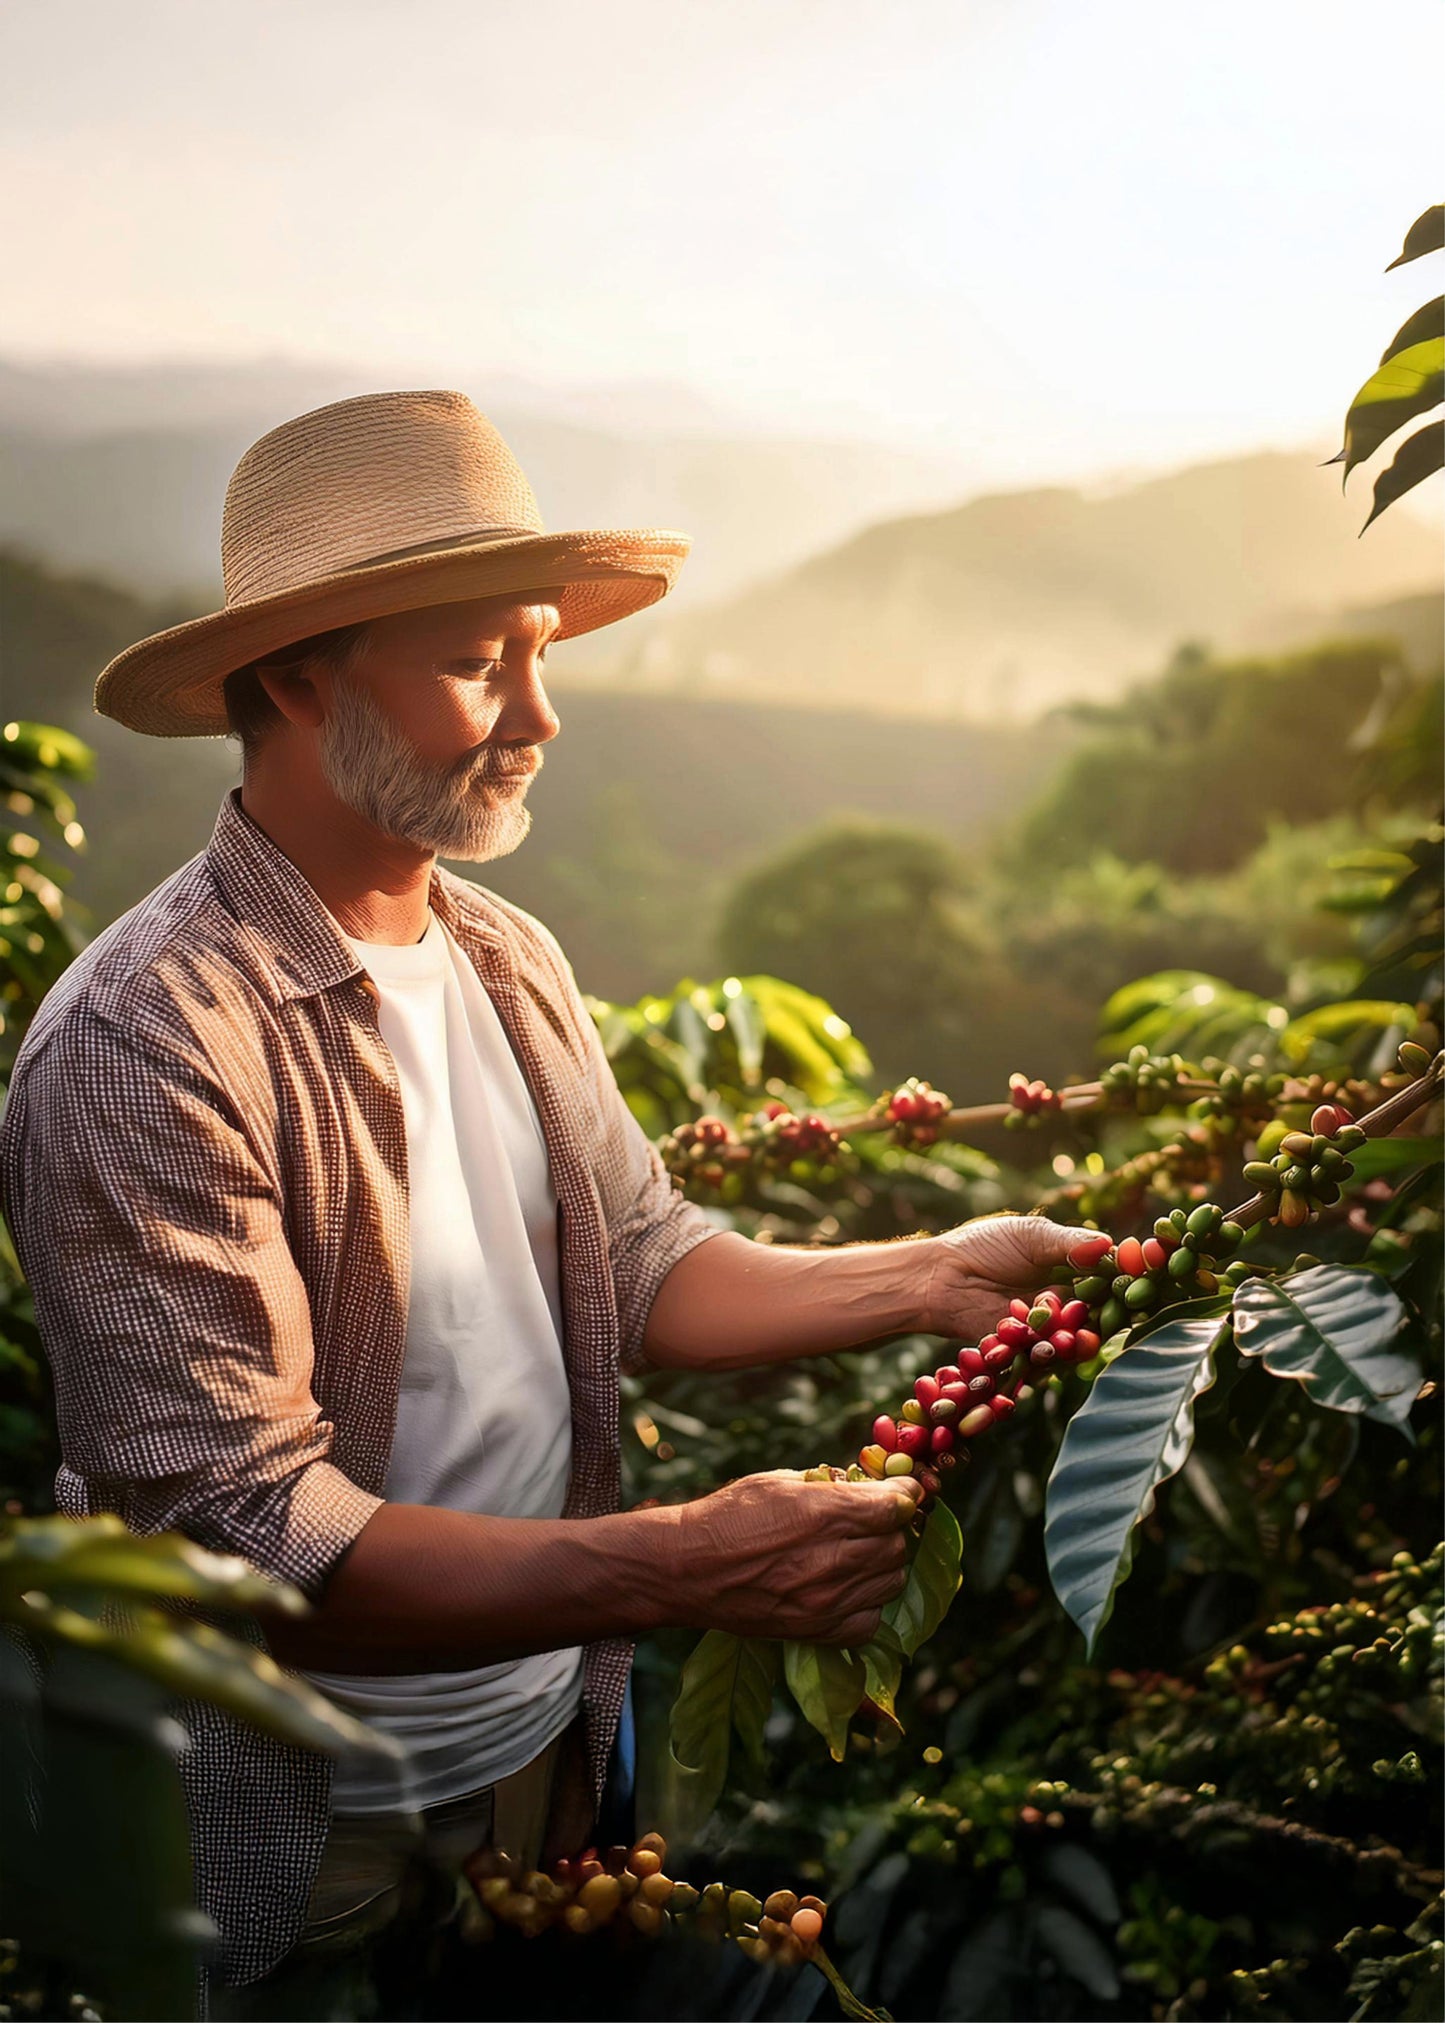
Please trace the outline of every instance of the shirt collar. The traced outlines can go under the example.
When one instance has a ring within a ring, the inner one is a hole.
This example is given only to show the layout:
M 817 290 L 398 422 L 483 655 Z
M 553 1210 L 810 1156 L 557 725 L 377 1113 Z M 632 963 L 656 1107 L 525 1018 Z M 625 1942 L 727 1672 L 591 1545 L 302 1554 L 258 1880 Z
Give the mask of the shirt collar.
M 260 936 L 277 1003 L 314 995 L 365 972 L 348 941 L 301 871 L 241 807 L 239 787 L 226 793 L 206 853 L 209 868 L 231 910 Z M 504 938 L 480 892 L 433 866 L 428 903 L 459 941 L 494 947 Z

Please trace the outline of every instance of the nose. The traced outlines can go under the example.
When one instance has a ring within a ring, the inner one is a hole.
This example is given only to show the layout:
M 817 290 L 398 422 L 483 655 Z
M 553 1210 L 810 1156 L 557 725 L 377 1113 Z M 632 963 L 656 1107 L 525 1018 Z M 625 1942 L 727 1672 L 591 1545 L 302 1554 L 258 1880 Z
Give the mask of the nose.
M 540 745 L 552 740 L 560 729 L 560 720 L 552 705 L 543 681 L 541 657 L 533 651 L 514 671 L 506 686 L 506 701 L 501 718 L 494 730 L 491 742 L 509 746 Z

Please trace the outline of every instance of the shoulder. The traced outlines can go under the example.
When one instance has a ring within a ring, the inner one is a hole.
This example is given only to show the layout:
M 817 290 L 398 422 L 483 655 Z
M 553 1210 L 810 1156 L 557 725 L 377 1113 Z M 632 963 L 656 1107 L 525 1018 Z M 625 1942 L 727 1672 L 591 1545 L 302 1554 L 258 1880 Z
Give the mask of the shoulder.
M 72 1062 L 120 1051 L 196 1069 L 237 1041 L 274 999 L 274 969 L 262 938 L 226 906 L 203 852 L 181 868 L 87 944 L 47 993 L 27 1028 L 15 1064 L 13 1080 L 19 1084 L 43 1056 L 52 1051 Z

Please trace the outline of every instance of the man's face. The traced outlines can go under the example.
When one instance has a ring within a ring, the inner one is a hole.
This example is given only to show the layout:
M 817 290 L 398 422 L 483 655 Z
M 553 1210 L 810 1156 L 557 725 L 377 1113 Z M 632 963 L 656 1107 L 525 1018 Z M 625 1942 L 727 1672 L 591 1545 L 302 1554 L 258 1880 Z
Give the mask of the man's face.
M 530 829 L 525 791 L 543 761 L 540 747 L 560 729 L 541 680 L 545 650 L 561 625 L 558 610 L 540 593 L 523 593 L 519 598 L 440 606 L 375 621 L 355 662 L 319 684 L 327 710 L 319 734 L 319 759 L 325 778 L 338 799 L 384 832 L 433 854 L 468 862 L 484 862 L 514 851 Z

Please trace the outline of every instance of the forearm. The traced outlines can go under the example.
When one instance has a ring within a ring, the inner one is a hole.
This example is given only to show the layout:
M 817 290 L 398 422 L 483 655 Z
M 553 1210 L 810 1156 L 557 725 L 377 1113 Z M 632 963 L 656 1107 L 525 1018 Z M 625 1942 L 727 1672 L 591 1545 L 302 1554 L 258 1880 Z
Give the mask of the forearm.
M 433 1507 L 388 1502 L 376 1510 L 329 1578 L 319 1605 L 302 1621 L 278 1617 L 266 1625 L 272 1651 L 282 1663 L 305 1669 L 369 1674 L 470 1669 L 611 1636 L 634 1636 L 686 1620 L 687 1582 L 678 1579 L 679 1529 L 669 1509 L 622 1513 L 583 1521 L 485 1517 Z
M 838 1350 L 928 1325 L 928 1288 L 934 1248 L 929 1240 L 850 1245 L 832 1249 L 799 1249 L 758 1244 L 728 1231 L 711 1238 L 684 1256 L 666 1277 L 653 1303 L 644 1337 L 644 1351 L 657 1366 L 730 1370 Z

